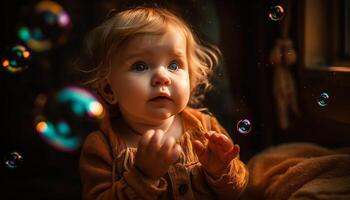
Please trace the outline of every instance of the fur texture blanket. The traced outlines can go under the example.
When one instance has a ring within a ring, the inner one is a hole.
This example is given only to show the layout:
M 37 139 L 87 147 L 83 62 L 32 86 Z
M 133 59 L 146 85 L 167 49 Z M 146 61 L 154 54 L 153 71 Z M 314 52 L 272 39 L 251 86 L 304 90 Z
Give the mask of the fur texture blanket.
M 250 174 L 249 183 L 245 192 L 241 199 L 248 200 L 307 200 L 350 200 L 350 148 L 345 148 L 333 150 L 312 144 L 308 143 L 290 143 L 270 148 L 254 156 L 247 164 Z

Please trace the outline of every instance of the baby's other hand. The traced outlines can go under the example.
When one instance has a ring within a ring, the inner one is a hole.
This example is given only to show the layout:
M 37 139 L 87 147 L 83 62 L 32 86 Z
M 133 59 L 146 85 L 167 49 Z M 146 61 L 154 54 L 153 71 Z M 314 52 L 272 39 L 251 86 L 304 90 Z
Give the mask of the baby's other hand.
M 135 159 L 135 167 L 148 178 L 153 181 L 156 181 L 167 173 L 169 166 L 176 162 L 178 159 L 182 150 L 180 145 L 178 145 L 173 137 L 165 137 L 162 130 L 156 129 L 158 130 L 150 130 L 145 133 L 142 137 L 138 145 L 138 148 Z
M 196 152 L 199 160 L 204 168 L 211 177 L 215 178 L 219 178 L 225 171 L 229 165 L 229 164 L 238 154 L 240 149 L 238 145 L 234 145 L 231 141 L 226 135 L 218 133 L 214 131 L 207 132 L 204 136 L 209 140 L 207 145 L 202 144 L 201 142 L 197 140 L 192 143 Z

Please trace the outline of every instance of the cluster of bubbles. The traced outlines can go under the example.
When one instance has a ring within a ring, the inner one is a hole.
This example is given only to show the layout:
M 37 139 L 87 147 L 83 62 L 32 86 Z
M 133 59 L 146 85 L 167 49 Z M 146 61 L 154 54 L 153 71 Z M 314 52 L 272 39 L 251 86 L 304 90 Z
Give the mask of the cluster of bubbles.
M 15 151 L 13 152 L 12 152 L 5 156 L 5 163 L 4 163 L 6 168 L 11 169 L 16 169 L 20 167 L 21 165 L 22 167 L 23 162 L 23 158 L 21 154 L 21 153 Z
M 18 36 L 22 42 L 24 42 L 28 47 L 34 51 L 39 52 L 50 50 L 54 45 L 58 45 L 66 43 L 68 32 L 70 31 L 72 24 L 70 18 L 68 14 L 63 8 L 64 7 L 53 1 L 47 0 L 45 1 L 41 1 L 35 5 L 32 13 L 30 13 L 30 17 L 27 17 L 17 31 Z
M 252 130 L 252 126 L 251 122 L 247 119 L 242 119 L 243 120 L 239 120 L 237 123 L 236 128 L 239 133 L 243 134 L 247 134 Z
M 322 107 L 326 106 L 329 102 L 330 97 L 329 97 L 328 93 L 324 92 L 322 93 L 321 93 L 317 99 L 318 105 Z
M 251 122 L 247 119 L 241 119 L 243 120 L 239 120 L 236 125 L 236 129 L 239 133 L 243 134 L 247 134 L 251 132 L 252 128 L 252 126 Z M 324 107 L 329 104 L 330 98 L 330 97 L 328 93 L 324 92 L 320 94 L 317 99 L 317 102 L 319 106 Z
M 1 65 L 3 69 L 12 73 L 17 73 L 23 71 L 28 68 L 29 63 L 31 59 L 31 54 L 29 50 L 25 47 L 21 45 L 16 45 L 4 53 L 1 59 Z
M 30 64 L 32 52 L 42 52 L 50 50 L 55 46 L 63 45 L 67 41 L 68 35 L 71 29 L 72 25 L 70 17 L 60 4 L 50 0 L 46 0 L 36 3 L 29 13 L 23 13 L 24 19 L 19 22 L 20 25 L 17 30 L 17 35 L 21 42 L 16 44 L 11 48 L 2 53 L 1 60 L 0 59 L 2 68 L 11 73 L 17 73 L 26 70 Z
M 285 12 L 282 6 L 278 5 L 277 5 L 270 7 L 268 14 L 269 18 L 273 21 L 278 21 L 282 19 L 284 17 L 285 13 Z
M 95 129 L 98 125 L 98 120 L 104 116 L 105 111 L 102 105 L 93 94 L 86 89 L 74 86 L 70 86 L 64 88 L 51 97 L 44 95 L 38 95 L 36 102 L 36 110 L 39 111 L 35 119 L 35 129 L 44 140 L 53 147 L 63 151 L 71 152 L 79 148 L 84 137 L 89 131 Z M 12 73 L 21 72 L 28 68 L 31 58 L 31 50 L 37 52 L 41 52 L 50 50 L 56 45 L 64 44 L 67 40 L 67 35 L 70 30 L 72 25 L 70 17 L 60 4 L 50 0 L 41 1 L 35 5 L 32 16 L 26 19 L 17 30 L 18 37 L 27 47 L 20 45 L 15 45 L 4 54 L 1 59 L 1 66 L 8 71 Z M 5 159 L 5 166 L 10 169 L 15 169 L 22 165 L 23 161 L 22 155 L 17 152 L 11 152 Z M 273 21 L 279 21 L 284 17 L 285 13 L 284 8 L 278 4 L 269 8 L 268 17 Z M 237 131 L 242 134 L 247 134 L 251 132 L 252 128 L 251 122 L 247 119 L 242 119 L 237 122 L 236 127 Z M 322 107 L 326 106 L 329 102 L 329 95 L 324 91 L 317 99 L 318 105 Z
M 252 128 L 252 126 L 251 122 L 247 119 L 241 119 L 243 120 L 239 120 L 236 125 L 236 129 L 239 133 L 243 134 L 247 134 L 251 132 Z M 324 107 L 329 104 L 330 98 L 330 97 L 328 93 L 324 92 L 320 94 L 317 99 L 317 102 L 319 106 Z
M 102 105 L 93 94 L 84 88 L 73 86 L 69 86 L 62 89 L 50 98 L 44 95 L 39 95 L 36 100 L 36 109 L 38 113 L 35 120 L 35 129 L 44 140 L 53 147 L 59 150 L 67 152 L 72 152 L 79 148 L 84 137 L 90 132 L 98 128 L 98 121 L 103 118 L 105 112 Z

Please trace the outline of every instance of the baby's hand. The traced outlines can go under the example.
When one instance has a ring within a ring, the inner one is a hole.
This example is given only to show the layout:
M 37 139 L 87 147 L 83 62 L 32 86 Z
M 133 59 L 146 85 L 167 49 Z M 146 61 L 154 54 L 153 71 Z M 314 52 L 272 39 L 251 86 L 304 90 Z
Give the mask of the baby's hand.
M 156 181 L 160 178 L 167 173 L 169 166 L 176 162 L 178 159 L 182 150 L 179 144 L 178 145 L 173 137 L 165 137 L 163 130 L 148 130 L 142 137 L 138 145 L 138 149 L 136 154 L 134 166 L 142 173 L 148 178 L 152 181 Z
M 205 134 L 205 136 L 208 140 L 208 143 L 205 147 L 200 141 L 196 140 L 193 144 L 194 148 L 197 153 L 198 158 L 203 167 L 211 177 L 215 178 L 219 178 L 223 174 L 227 168 L 230 162 L 238 155 L 239 151 L 239 146 L 233 144 L 229 138 L 223 134 L 220 134 L 214 131 L 210 131 L 210 132 Z

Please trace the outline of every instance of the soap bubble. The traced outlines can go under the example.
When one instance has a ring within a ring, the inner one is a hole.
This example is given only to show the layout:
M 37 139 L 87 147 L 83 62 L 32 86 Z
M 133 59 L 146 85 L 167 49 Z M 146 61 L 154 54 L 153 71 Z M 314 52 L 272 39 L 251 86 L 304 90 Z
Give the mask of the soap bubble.
M 23 163 L 23 159 L 22 155 L 18 152 L 14 151 L 15 152 L 12 152 L 5 156 L 5 163 L 4 163 L 6 168 L 11 169 L 15 169 L 21 167 Z
M 268 15 L 270 19 L 274 21 L 278 21 L 282 19 L 285 14 L 283 7 L 279 5 L 275 5 L 277 6 L 272 6 L 269 11 Z
M 71 29 L 72 24 L 68 13 L 64 10 L 62 6 L 53 1 L 47 0 L 45 1 L 41 1 L 35 5 L 32 12 L 23 20 L 22 25 L 18 28 L 17 32 L 18 36 L 28 47 L 37 52 L 41 52 L 46 51 L 52 49 L 54 45 L 59 45 L 64 44 L 67 40 L 68 34 Z
M 252 126 L 249 120 L 248 119 L 244 119 L 239 121 L 238 122 L 236 127 L 238 132 L 242 134 L 246 134 L 250 132 L 252 128 Z
M 40 110 L 35 119 L 35 129 L 44 140 L 52 146 L 62 151 L 71 152 L 76 150 L 80 146 L 83 139 L 89 132 L 98 129 L 98 121 L 103 118 L 105 111 L 102 105 L 95 96 L 86 89 L 74 86 L 69 86 L 62 89 L 50 98 L 45 95 L 40 95 L 37 97 L 36 104 L 37 110 Z
M 326 106 L 329 102 L 329 98 L 330 98 L 328 94 L 325 92 L 323 92 L 323 94 L 322 92 L 318 98 L 317 97 L 318 105 L 322 107 Z
M 31 55 L 30 51 L 27 50 L 27 48 L 21 45 L 16 45 L 4 53 L 1 59 L 1 66 L 8 71 L 12 73 L 17 73 L 23 71 L 27 69 L 31 59 Z

